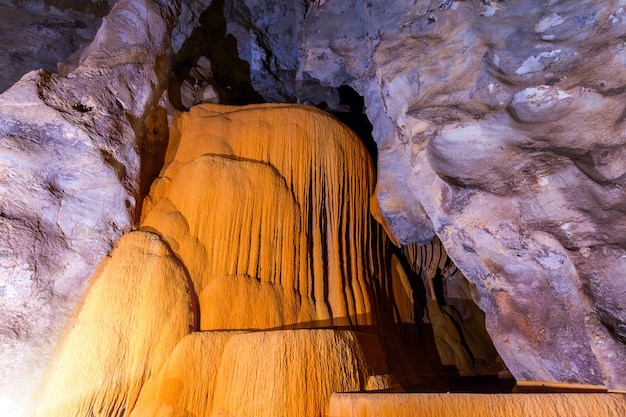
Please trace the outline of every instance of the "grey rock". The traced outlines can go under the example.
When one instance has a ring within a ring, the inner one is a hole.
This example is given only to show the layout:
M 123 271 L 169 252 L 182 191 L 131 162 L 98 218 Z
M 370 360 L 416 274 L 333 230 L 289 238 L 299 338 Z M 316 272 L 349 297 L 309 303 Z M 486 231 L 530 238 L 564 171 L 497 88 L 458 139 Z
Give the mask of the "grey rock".
M 622 35 L 626 22 L 626 3 L 615 0 L 599 2 L 416 1 L 352 2 L 306 2 L 304 18 L 299 7 L 281 11 L 289 25 L 289 34 L 281 38 L 270 33 L 267 49 L 277 51 L 293 65 L 294 36 L 297 31 L 297 79 L 319 80 L 320 85 L 332 87 L 348 84 L 363 96 L 379 152 L 377 196 L 381 210 L 398 242 L 423 244 L 436 233 L 459 268 L 475 288 L 473 296 L 486 315 L 487 329 L 509 370 L 518 379 L 599 384 L 618 389 L 626 389 L 626 348 L 623 338 L 625 296 L 624 183 L 626 176 L 625 138 L 623 130 L 626 50 Z M 285 26 L 283 19 L 266 11 L 275 3 L 267 0 L 245 9 L 250 32 L 267 33 L 266 15 Z M 258 80 L 271 76 L 269 69 L 259 67 Z M 245 42 L 250 36 L 233 32 Z M 254 61 L 252 51 L 241 56 Z
M 139 160 L 164 144 L 166 129 L 158 133 L 159 119 L 166 117 L 159 101 L 167 83 L 170 32 L 178 12 L 176 2 L 134 0 L 118 2 L 81 58 L 79 67 L 64 78 L 42 70 L 29 73 L 0 97 L 0 347 L 0 415 L 23 415 L 61 329 L 88 280 L 117 237 L 133 228 L 146 174 Z
M 43 2 L 39 5 L 33 2 L 15 7 L 7 1 L 0 1 L 0 66 L 3 70 L 0 74 L 0 92 L 5 91 L 25 74 L 32 70 L 43 69 L 49 72 L 61 72 L 65 74 L 75 68 L 80 54 L 84 48 L 93 38 L 100 24 L 100 18 L 92 14 L 75 11 L 67 11 L 63 13 L 55 9 L 44 10 Z

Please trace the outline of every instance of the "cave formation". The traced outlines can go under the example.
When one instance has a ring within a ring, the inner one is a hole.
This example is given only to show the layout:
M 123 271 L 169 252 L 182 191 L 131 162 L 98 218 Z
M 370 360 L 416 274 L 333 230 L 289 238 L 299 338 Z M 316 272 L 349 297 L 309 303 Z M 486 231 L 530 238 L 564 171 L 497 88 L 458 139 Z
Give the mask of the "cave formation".
M 401 2 L 307 1 L 292 4 L 246 0 L 6 1 L 0 3 L 12 30 L 23 29 L 23 40 L 4 33 L 7 70 L 0 81 L 0 176 L 0 344 L 0 413 L 21 416 L 207 416 L 508 415 L 622 415 L 626 413 L 623 218 L 623 107 L 624 49 L 619 30 L 626 5 L 613 0 L 590 6 L 587 15 L 560 2 L 420 1 L 410 8 Z

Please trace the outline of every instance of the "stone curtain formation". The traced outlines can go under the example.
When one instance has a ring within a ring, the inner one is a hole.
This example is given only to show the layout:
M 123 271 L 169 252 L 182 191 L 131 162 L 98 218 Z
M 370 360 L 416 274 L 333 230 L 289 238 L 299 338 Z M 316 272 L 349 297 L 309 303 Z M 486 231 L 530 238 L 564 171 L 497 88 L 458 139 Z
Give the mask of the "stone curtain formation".
M 383 255 L 385 239 L 369 214 L 369 198 L 373 190 L 373 167 L 366 149 L 351 131 L 320 110 L 290 105 L 263 105 L 239 108 L 206 104 L 179 115 L 174 125 L 164 167 L 146 200 L 139 230 L 123 236 L 102 264 L 68 323 L 66 331 L 44 380 L 38 416 L 186 415 L 219 415 L 236 410 L 236 415 L 314 416 L 324 412 L 331 392 L 386 388 L 393 384 L 377 334 L 382 317 L 375 301 L 385 278 L 378 264 Z M 353 332 L 360 329 L 372 335 Z

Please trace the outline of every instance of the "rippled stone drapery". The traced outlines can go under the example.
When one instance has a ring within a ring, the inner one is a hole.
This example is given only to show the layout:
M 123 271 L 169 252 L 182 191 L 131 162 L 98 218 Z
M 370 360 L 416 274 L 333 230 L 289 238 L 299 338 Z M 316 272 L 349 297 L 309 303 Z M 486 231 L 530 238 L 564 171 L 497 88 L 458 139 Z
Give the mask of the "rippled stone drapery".
M 377 337 L 383 318 L 377 298 L 386 280 L 382 262 L 385 238 L 369 213 L 369 198 L 373 190 L 373 167 L 366 149 L 350 130 L 320 110 L 293 105 L 233 107 L 205 105 L 177 117 L 164 166 L 146 201 L 139 231 L 124 235 L 104 262 L 74 314 L 52 365 L 46 376 L 38 412 L 40 416 L 122 415 L 177 415 L 195 410 L 205 414 L 317 416 L 324 412 L 331 392 L 389 388 L 395 384 L 388 372 L 385 354 Z

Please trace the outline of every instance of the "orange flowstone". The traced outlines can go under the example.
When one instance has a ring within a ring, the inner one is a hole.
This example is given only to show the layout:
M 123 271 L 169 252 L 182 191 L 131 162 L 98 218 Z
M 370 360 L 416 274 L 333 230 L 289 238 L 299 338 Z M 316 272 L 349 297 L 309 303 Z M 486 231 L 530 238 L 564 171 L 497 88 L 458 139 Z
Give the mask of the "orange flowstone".
M 67 334 L 41 389 L 39 416 L 219 416 L 318 416 L 326 413 L 330 394 L 337 391 L 385 390 L 397 384 L 387 368 L 386 357 L 376 335 L 365 335 L 346 329 L 362 329 L 376 334 L 374 323 L 380 324 L 375 297 L 382 286 L 384 236 L 369 215 L 369 199 L 373 189 L 374 169 L 365 148 L 351 131 L 323 112 L 301 106 L 252 106 L 241 108 L 205 105 L 178 116 L 164 167 L 145 202 L 139 231 L 123 236 L 106 259 L 67 326 Z M 313 329 L 334 326 L 340 329 Z
M 191 109 L 176 120 L 166 156 L 166 165 L 144 204 L 141 228 L 159 233 L 170 245 L 188 269 L 201 303 L 202 329 L 268 329 L 282 326 L 313 327 L 336 325 L 369 325 L 374 322 L 375 274 L 374 260 L 382 246 L 372 237 L 382 235 L 369 215 L 369 201 L 374 185 L 374 169 L 369 154 L 354 133 L 326 113 L 310 107 L 294 105 L 261 105 L 238 107 L 205 104 Z M 226 314 L 218 310 L 223 303 L 232 304 L 233 310 Z M 248 301 L 233 300 L 236 293 L 250 294 Z M 261 311 L 250 312 L 247 303 L 262 306 Z

